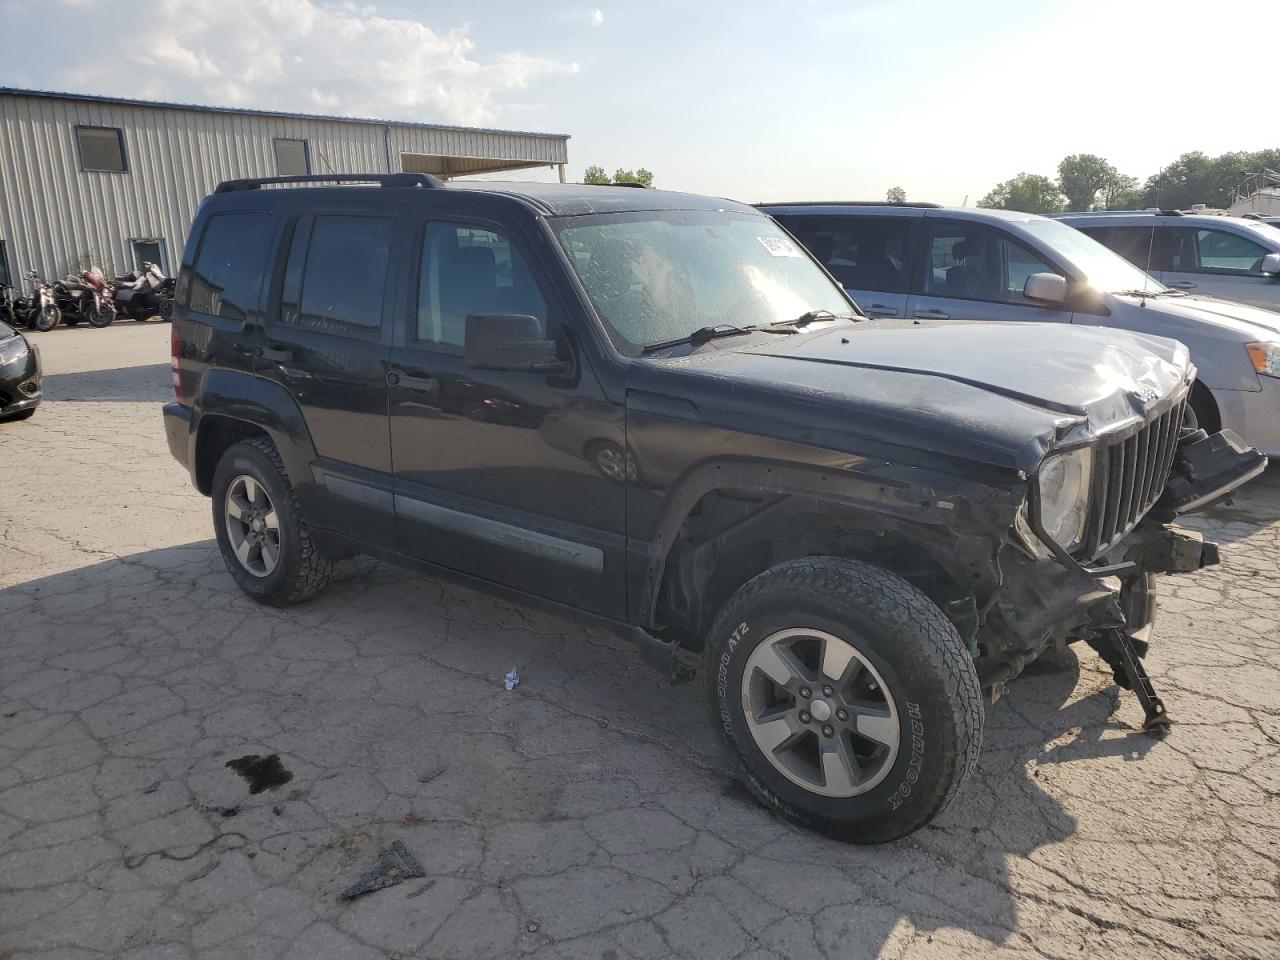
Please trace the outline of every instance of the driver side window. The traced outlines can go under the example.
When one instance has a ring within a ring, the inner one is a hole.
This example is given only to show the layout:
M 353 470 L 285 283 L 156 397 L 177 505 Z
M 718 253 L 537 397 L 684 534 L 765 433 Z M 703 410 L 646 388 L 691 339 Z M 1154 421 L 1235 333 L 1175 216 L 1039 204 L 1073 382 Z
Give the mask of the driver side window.
M 924 287 L 926 295 L 950 298 L 1031 305 L 1038 305 L 1024 296 L 1023 291 L 1027 278 L 1035 273 L 1058 273 L 1027 248 L 999 232 L 983 226 L 940 224 L 932 228 Z
M 418 306 L 413 338 L 420 343 L 438 344 L 461 349 L 464 345 L 466 317 L 473 314 L 526 314 L 538 318 L 544 337 L 547 327 L 547 305 L 520 250 L 505 234 L 477 226 L 432 221 L 425 227 L 419 277 Z

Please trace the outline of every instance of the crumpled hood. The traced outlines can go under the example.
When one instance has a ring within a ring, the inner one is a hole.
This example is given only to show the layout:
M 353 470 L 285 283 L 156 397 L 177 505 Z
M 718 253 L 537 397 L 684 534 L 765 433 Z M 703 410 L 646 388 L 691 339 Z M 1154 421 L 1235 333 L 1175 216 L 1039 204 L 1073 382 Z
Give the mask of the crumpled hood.
M 687 357 L 644 364 L 652 375 L 680 375 L 685 384 L 671 386 L 708 418 L 717 410 L 761 432 L 841 448 L 857 437 L 1020 470 L 1034 470 L 1050 447 L 1088 440 L 1141 419 L 1189 380 L 1193 370 L 1185 347 L 1173 340 L 1088 327 L 1052 324 L 888 320 L 836 325 L 824 332 L 758 337 L 749 342 L 725 340 Z
M 1203 322 L 1211 322 L 1220 327 L 1238 332 L 1250 341 L 1280 340 L 1280 313 L 1240 302 L 1198 295 L 1189 295 L 1184 297 L 1161 297 L 1147 300 L 1147 309 L 1155 308 L 1162 312 L 1173 314 L 1183 318 Z

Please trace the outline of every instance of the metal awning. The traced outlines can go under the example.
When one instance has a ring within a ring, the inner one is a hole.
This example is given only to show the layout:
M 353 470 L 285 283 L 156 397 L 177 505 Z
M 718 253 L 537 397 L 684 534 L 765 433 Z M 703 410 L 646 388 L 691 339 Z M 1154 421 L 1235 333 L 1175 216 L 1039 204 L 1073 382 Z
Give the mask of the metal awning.
M 554 167 L 558 165 L 547 161 L 523 160 L 508 158 L 463 157 L 434 154 L 400 153 L 401 172 L 410 173 L 427 173 L 443 178 L 473 174 L 491 173 L 532 168 Z

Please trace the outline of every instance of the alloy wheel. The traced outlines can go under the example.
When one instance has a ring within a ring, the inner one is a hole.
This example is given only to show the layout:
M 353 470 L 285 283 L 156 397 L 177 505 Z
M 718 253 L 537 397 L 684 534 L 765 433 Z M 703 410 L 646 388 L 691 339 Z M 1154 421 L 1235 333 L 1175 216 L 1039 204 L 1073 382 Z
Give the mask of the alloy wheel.
M 804 789 L 828 797 L 853 797 L 872 789 L 883 780 L 893 766 L 899 749 L 900 724 L 893 698 L 880 673 L 854 645 L 825 631 L 804 628 L 779 630 L 762 641 L 749 658 L 742 677 L 742 705 L 749 730 L 759 749 L 777 771 Z
M 228 487 L 224 504 L 225 525 L 231 547 L 238 561 L 247 572 L 259 578 L 270 576 L 280 562 L 281 546 L 278 516 L 263 486 L 253 477 L 243 474 L 237 476 Z

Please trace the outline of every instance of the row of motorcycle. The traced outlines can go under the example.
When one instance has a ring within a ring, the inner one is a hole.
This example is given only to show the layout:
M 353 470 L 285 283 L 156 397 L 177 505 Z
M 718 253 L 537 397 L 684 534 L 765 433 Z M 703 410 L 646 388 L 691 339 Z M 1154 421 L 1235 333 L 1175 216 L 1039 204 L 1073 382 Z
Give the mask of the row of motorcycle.
M 85 322 L 94 327 L 106 327 L 119 318 L 143 321 L 157 317 L 162 320 L 170 320 L 175 286 L 174 278 L 166 277 L 157 264 L 145 262 L 142 269 L 107 281 L 97 267 L 66 276 L 55 283 L 47 283 L 33 270 L 23 276 L 34 285 L 30 296 L 15 296 L 10 284 L 0 283 L 0 318 L 13 326 L 21 326 L 40 331 L 48 331 L 62 323 L 72 326 Z

